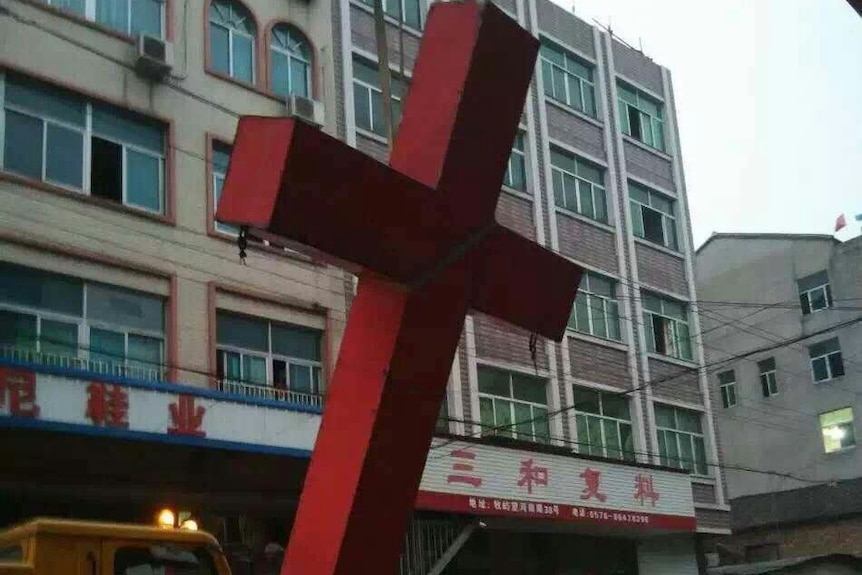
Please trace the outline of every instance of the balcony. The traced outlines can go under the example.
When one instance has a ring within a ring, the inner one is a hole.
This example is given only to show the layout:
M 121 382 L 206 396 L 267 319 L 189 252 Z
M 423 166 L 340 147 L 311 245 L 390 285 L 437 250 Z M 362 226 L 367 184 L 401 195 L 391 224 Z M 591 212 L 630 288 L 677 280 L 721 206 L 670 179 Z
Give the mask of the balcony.
M 228 380 L 217 380 L 217 390 L 230 394 L 241 395 L 258 399 L 286 402 L 317 408 L 323 408 L 324 396 L 316 394 L 300 392 L 288 389 L 284 389 L 270 386 L 265 386 Z
M 47 353 L 39 352 L 29 348 L 4 345 L 0 347 L 0 359 L 17 363 L 39 365 L 68 369 L 106 376 L 147 381 L 154 381 L 161 382 L 166 381 L 166 374 L 164 370 L 124 364 L 117 362 L 107 362 L 60 354 Z

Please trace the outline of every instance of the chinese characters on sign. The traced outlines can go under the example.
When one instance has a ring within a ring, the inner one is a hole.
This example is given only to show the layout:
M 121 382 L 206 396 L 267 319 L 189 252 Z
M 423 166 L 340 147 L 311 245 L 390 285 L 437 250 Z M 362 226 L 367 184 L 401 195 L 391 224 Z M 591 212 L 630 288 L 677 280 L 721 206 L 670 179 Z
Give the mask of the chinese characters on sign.
M 606 494 L 600 492 L 600 482 L 601 472 L 598 470 L 587 468 L 579 476 L 584 479 L 585 485 L 580 497 L 581 500 L 587 500 L 594 497 L 596 499 L 601 502 L 605 502 L 607 498 Z
M 655 489 L 652 475 L 638 474 L 635 480 L 635 486 L 636 490 L 634 495 L 635 499 L 639 500 L 641 505 L 643 505 L 645 500 L 649 499 L 653 508 L 660 497 L 658 493 Z
M 458 473 L 448 475 L 447 479 L 447 483 L 462 483 L 478 487 L 482 486 L 482 479 L 478 475 L 474 473 L 474 467 L 472 463 L 476 458 L 475 453 L 465 449 L 455 449 L 450 454 L 452 457 L 458 459 L 452 466 L 452 470 Z
M 87 399 L 86 416 L 94 425 L 117 428 L 129 428 L 128 417 L 129 403 L 127 390 L 117 385 L 109 385 L 98 382 L 93 382 L 87 388 Z
M 10 414 L 15 417 L 26 418 L 38 418 L 41 409 L 36 402 L 36 379 L 34 373 L 22 370 L 0 368 L 0 408 L 4 408 L 8 405 Z
M 172 424 L 168 429 L 168 434 L 202 437 L 206 437 L 206 432 L 201 428 L 206 410 L 203 406 L 195 406 L 195 399 L 193 396 L 183 395 L 178 397 L 177 402 L 170 404 L 169 409 Z
M 520 487 L 526 487 L 529 494 L 533 494 L 533 485 L 548 486 L 548 471 L 547 467 L 540 467 L 533 464 L 533 459 L 529 459 L 521 461 L 520 468 L 520 478 L 517 484 Z

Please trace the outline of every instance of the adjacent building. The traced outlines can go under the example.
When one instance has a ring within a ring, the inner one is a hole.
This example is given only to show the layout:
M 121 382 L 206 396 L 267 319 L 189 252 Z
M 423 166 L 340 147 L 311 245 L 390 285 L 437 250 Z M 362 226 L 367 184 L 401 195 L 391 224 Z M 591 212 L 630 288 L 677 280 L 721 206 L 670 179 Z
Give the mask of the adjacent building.
M 125 2 L 6 0 L 0 15 L 0 373 L 3 377 L 2 458 L 11 464 L 0 485 L 6 522 L 38 512 L 148 521 L 162 505 L 195 515 L 230 548 L 238 565 L 269 541 L 286 539 L 353 292 L 352 276 L 292 250 L 251 238 L 242 262 L 235 230 L 212 221 L 240 114 L 297 115 L 384 162 L 388 153 L 372 7 L 358 0 L 129 0 Z M 696 573 L 702 535 L 729 533 L 729 510 L 698 316 L 690 222 L 670 72 L 627 44 L 545 0 L 499 0 L 498 5 L 543 42 L 498 204 L 499 221 L 587 269 L 563 344 L 538 340 L 480 313 L 467 318 L 402 561 L 402 573 L 429 573 L 451 543 L 463 544 L 448 566 L 450 573 L 591 570 L 601 573 Z M 405 98 L 428 9 L 424 0 L 385 2 L 394 126 Z
M 831 236 L 792 234 L 714 234 L 697 251 L 697 273 L 705 351 L 709 365 L 710 387 L 724 453 L 734 536 L 718 540 L 718 550 L 729 560 L 768 560 L 833 553 L 862 553 L 862 456 L 856 447 L 862 423 L 860 396 L 862 335 L 862 236 L 842 243 Z M 751 472 L 744 469 L 771 470 L 774 474 Z

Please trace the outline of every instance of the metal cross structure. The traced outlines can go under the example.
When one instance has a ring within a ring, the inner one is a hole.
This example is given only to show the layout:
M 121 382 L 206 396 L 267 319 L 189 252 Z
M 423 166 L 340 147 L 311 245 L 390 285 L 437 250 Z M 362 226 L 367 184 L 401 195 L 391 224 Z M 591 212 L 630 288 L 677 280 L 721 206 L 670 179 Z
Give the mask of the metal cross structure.
M 471 309 L 498 317 L 532 333 L 559 340 L 563 334 L 581 275 L 581 268 L 495 222 L 495 209 L 538 52 L 538 41 L 494 5 L 469 1 L 432 4 L 403 116 L 388 167 L 314 128 L 292 119 L 242 117 L 217 215 L 219 221 L 251 228 L 256 235 L 308 246 L 334 263 L 359 274 L 358 286 L 329 388 L 326 405 L 281 575 L 396 574 L 405 527 L 413 510 L 423 469 L 466 314 Z

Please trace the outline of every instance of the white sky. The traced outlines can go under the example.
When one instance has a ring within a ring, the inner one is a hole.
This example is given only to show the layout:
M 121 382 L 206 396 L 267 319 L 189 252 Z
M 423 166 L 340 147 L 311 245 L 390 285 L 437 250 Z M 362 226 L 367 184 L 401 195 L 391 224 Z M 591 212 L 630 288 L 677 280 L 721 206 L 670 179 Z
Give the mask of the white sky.
M 862 213 L 862 20 L 845 0 L 723 0 L 717 3 L 700 0 L 553 0 L 585 20 L 611 24 L 615 34 L 634 47 L 642 41 L 644 53 L 671 70 L 675 89 L 695 248 L 713 232 L 779 232 L 832 234 L 837 216 L 845 212 L 849 226 L 836 236 L 843 241 L 859 234 L 861 222 L 852 221 L 855 214 Z

